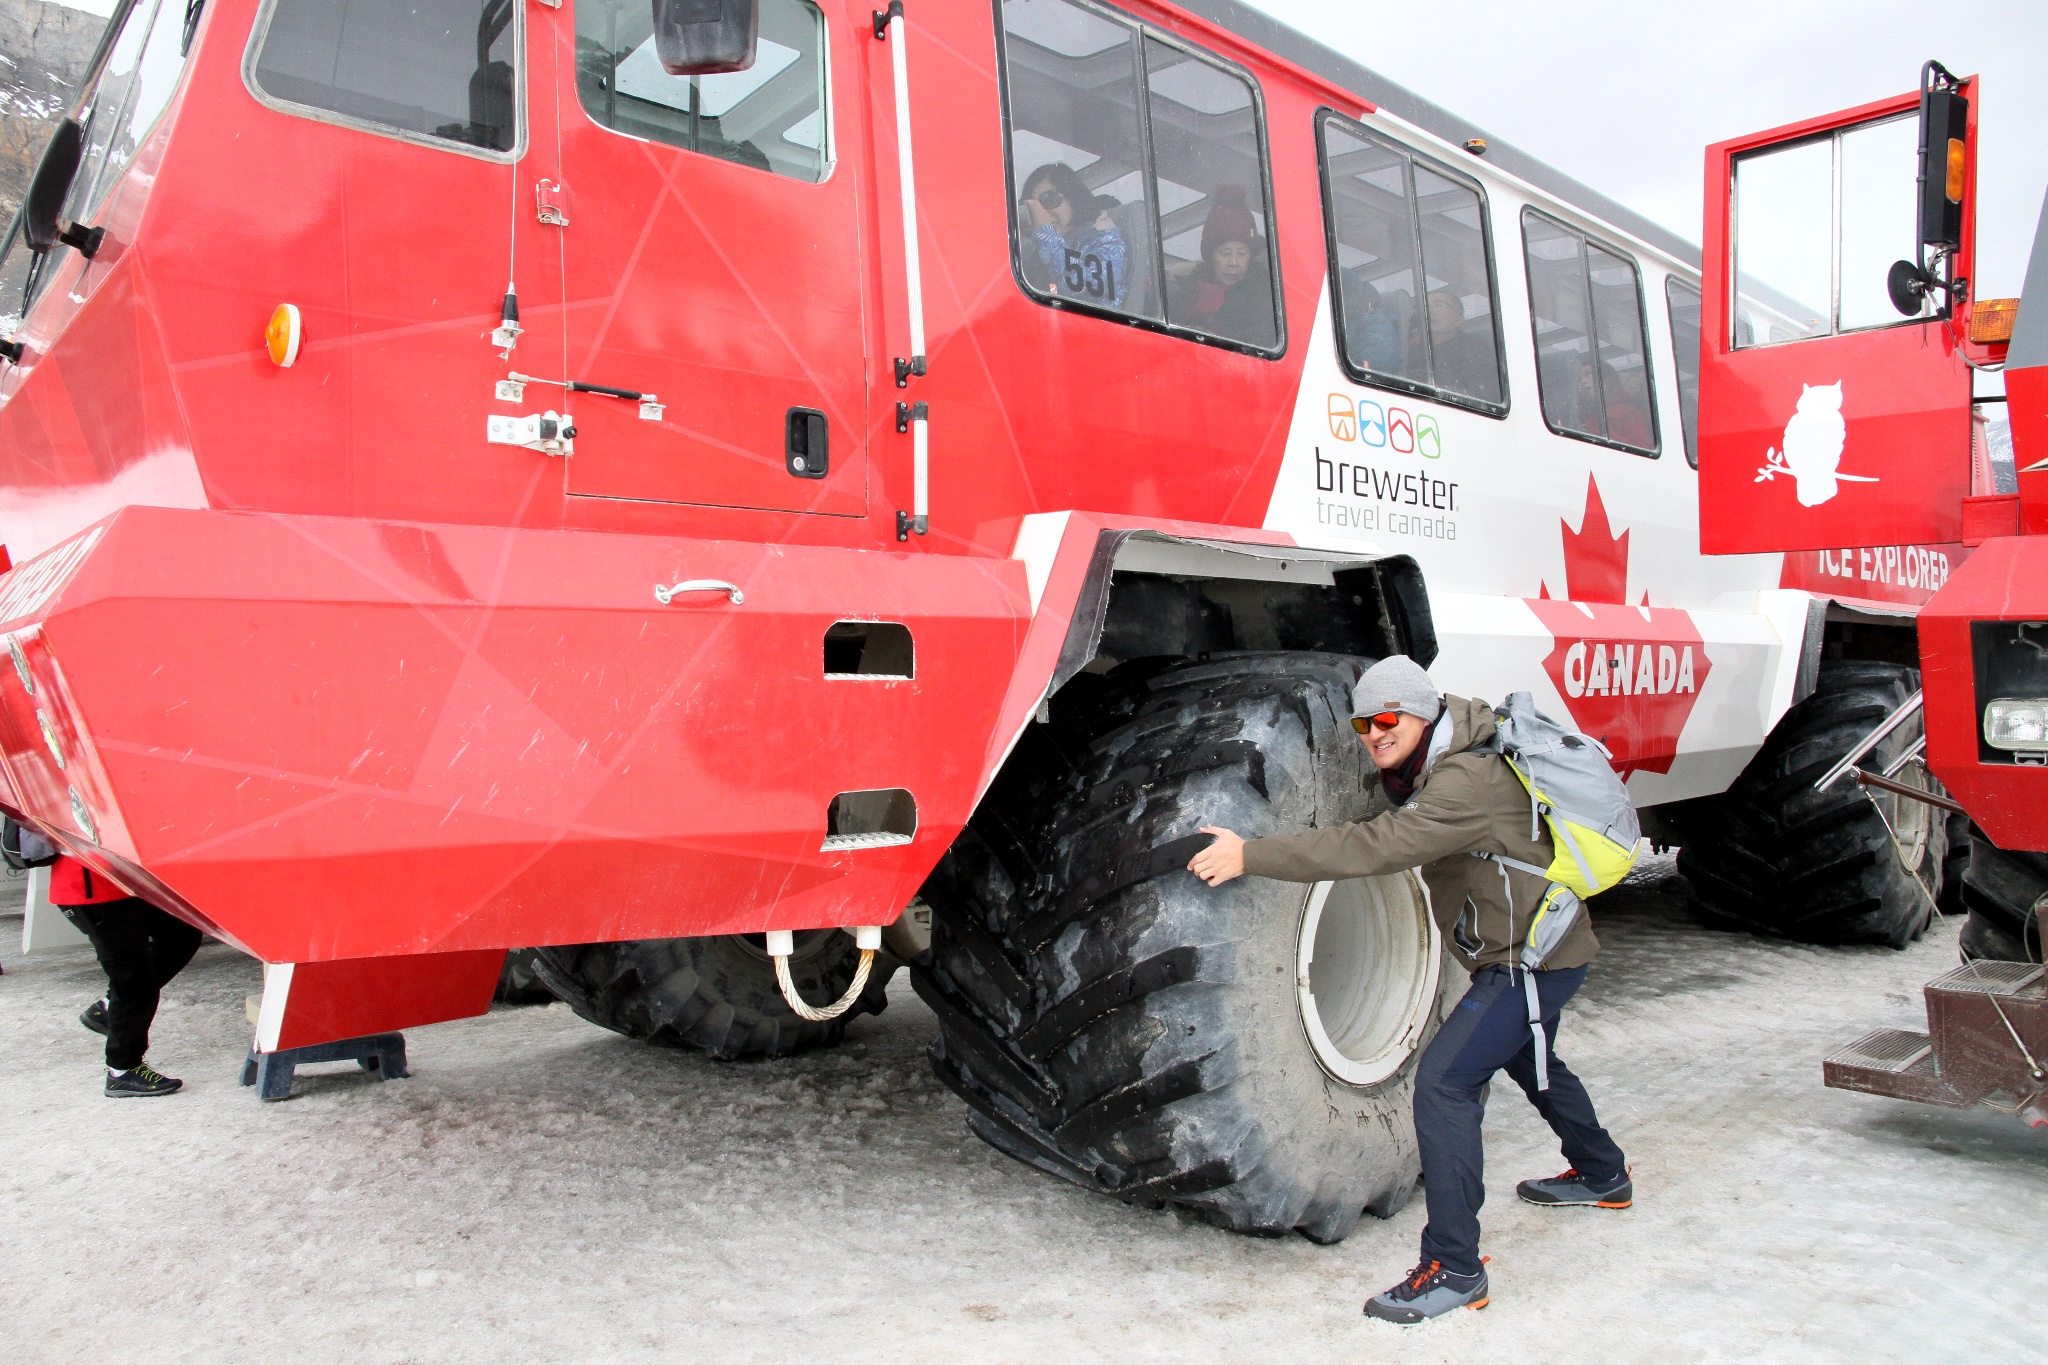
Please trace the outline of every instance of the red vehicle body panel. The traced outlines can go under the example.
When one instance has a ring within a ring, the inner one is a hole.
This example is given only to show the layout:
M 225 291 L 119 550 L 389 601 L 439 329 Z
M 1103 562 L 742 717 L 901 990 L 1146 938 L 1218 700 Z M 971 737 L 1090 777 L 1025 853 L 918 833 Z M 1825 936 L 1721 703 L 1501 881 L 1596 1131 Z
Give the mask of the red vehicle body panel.
M 2048 615 L 2048 537 L 2029 535 L 1988 540 L 1941 593 L 1919 614 L 1918 624 L 1926 706 L 1925 719 L 1929 767 L 1997 845 L 2003 848 L 2048 851 L 2048 768 L 1981 760 L 1979 738 L 1983 699 L 1978 694 L 1972 643 L 1973 621 L 2039 621 Z
M 915 32 L 924 213 L 930 369 L 909 394 L 932 409 L 932 534 L 899 545 L 894 513 L 910 504 L 911 440 L 896 431 L 888 357 L 908 353 L 895 176 L 890 57 L 864 4 L 825 3 L 839 102 L 834 173 L 815 186 L 612 133 L 584 116 L 573 81 L 573 9 L 526 6 L 528 146 L 512 166 L 286 114 L 258 103 L 240 71 L 258 0 L 213 0 L 181 91 L 112 202 L 98 259 L 66 258 L 22 336 L 29 354 L 0 380 L 0 440 L 15 564 L 84 547 L 45 600 L 7 613 L 38 687 L 0 700 L 13 805 L 70 840 L 86 859 L 268 961 L 297 963 L 570 942 L 888 921 L 950 842 L 1045 688 L 1097 529 L 1111 522 L 1253 539 L 1276 474 L 1301 351 L 1280 362 L 1064 316 L 1026 298 L 1011 274 L 991 5 L 926 6 Z M 1290 315 L 1311 318 L 1323 276 L 1310 113 L 1336 93 L 1169 7 L 1138 8 L 1258 69 L 1273 116 L 1275 194 L 1301 228 L 1280 234 Z M 479 439 L 507 370 L 650 390 L 667 406 L 658 424 L 616 400 L 577 396 L 578 452 L 562 461 Z M 915 678 L 829 682 L 820 670 L 823 630 L 847 617 L 898 620 L 915 636 Z M 901 786 L 919 803 L 912 844 L 846 853 L 819 847 L 834 793 Z M 1035 614 L 1013 546 L 1025 515 L 1074 507 L 1116 515 L 1075 521 Z M 783 414 L 798 405 L 824 410 L 834 431 L 830 477 L 796 480 L 783 471 Z M 507 200 L 526 332 L 509 360 L 484 343 L 505 285 Z M 283 301 L 301 309 L 306 341 L 291 369 L 267 358 L 263 325 Z M 745 589 L 743 608 L 713 593 L 658 606 L 651 589 L 687 577 L 726 578 Z M 527 207 L 543 178 L 570 225 L 543 225 Z M 75 788 L 99 838 L 81 840 L 70 809 Z M 70 752 L 60 771 L 38 711 Z

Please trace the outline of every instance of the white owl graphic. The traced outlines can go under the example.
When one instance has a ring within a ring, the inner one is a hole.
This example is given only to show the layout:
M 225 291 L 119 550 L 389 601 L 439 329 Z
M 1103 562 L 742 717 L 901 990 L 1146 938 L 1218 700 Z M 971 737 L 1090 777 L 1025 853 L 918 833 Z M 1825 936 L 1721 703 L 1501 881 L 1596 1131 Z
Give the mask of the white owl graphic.
M 1797 499 L 1802 506 L 1813 507 L 1831 500 L 1838 492 L 1838 481 L 1877 482 L 1877 477 L 1840 474 L 1838 470 L 1847 432 L 1841 410 L 1843 395 L 1840 381 L 1822 386 L 1803 385 L 1796 411 L 1784 428 L 1782 455 L 1775 447 L 1767 452 L 1767 464 L 1758 470 L 1756 482 L 1773 481 L 1778 474 L 1788 474 L 1795 480 Z

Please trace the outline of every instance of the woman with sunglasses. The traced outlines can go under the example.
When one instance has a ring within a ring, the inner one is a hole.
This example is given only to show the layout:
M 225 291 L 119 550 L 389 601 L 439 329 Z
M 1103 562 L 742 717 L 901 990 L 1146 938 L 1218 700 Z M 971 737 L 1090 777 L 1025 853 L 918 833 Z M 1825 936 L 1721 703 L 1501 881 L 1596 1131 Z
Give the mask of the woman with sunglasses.
M 1301 882 L 1380 876 L 1420 868 L 1443 939 L 1471 975 L 1471 986 L 1424 1050 L 1415 1072 L 1414 1117 L 1428 1212 L 1418 1267 L 1398 1284 L 1366 1302 L 1368 1316 L 1413 1324 L 1459 1307 L 1480 1308 L 1489 1300 L 1488 1279 L 1479 1250 L 1479 1211 L 1485 1196 L 1481 1131 L 1488 1080 L 1504 1069 L 1560 1138 L 1570 1168 L 1558 1177 L 1519 1182 L 1522 1199 L 1545 1206 L 1630 1207 L 1633 1189 L 1623 1153 L 1600 1123 L 1583 1084 L 1554 1051 L 1560 1010 L 1581 985 L 1599 945 L 1583 914 L 1534 975 L 1548 1048 L 1548 1087 L 1540 1089 L 1524 984 L 1516 953 L 1549 883 L 1478 855 L 1493 854 L 1538 867 L 1550 866 L 1554 850 L 1547 830 L 1532 831 L 1529 795 L 1497 749 L 1494 713 L 1485 702 L 1440 694 L 1420 665 L 1395 655 L 1368 668 L 1353 692 L 1353 724 L 1380 774 L 1388 810 L 1367 821 L 1292 835 L 1245 840 L 1226 828 L 1204 828 L 1216 838 L 1188 867 L 1212 887 L 1244 874 Z
M 1020 220 L 1031 236 L 1023 259 L 1027 282 L 1040 291 L 1113 308 L 1122 307 L 1129 289 L 1125 240 L 1101 199 L 1088 190 L 1076 172 L 1061 162 L 1040 166 L 1027 178 L 1020 206 Z

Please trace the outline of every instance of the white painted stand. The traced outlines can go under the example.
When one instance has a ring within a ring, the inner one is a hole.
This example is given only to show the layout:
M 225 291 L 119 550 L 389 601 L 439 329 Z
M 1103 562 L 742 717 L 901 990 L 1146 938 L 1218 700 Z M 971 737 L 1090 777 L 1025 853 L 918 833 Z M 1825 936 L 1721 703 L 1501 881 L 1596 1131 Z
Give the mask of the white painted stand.
M 41 867 L 28 871 L 21 956 L 63 948 L 89 946 L 89 942 L 48 899 L 51 868 Z

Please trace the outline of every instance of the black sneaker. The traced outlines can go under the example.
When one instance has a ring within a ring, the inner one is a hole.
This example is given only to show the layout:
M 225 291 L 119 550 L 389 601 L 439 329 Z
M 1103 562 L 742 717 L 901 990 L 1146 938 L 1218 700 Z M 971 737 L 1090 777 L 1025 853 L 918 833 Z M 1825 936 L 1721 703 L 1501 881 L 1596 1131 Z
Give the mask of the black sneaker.
M 110 1031 L 105 998 L 94 1002 L 85 1009 L 79 1017 L 80 1023 L 89 1030 L 102 1036 L 107 1036 Z
M 1413 1325 L 1460 1307 L 1476 1310 L 1486 1307 L 1489 1301 L 1488 1280 L 1484 1270 L 1472 1275 L 1458 1275 L 1444 1269 L 1438 1260 L 1419 1264 L 1402 1282 L 1367 1301 L 1363 1310 L 1367 1316 L 1404 1325 Z
M 152 1097 L 174 1093 L 182 1087 L 182 1080 L 164 1076 L 145 1062 L 120 1073 L 108 1072 L 105 1084 L 105 1094 L 110 1097 Z
M 1608 1181 L 1598 1182 L 1583 1175 L 1574 1168 L 1568 1168 L 1565 1172 L 1553 1178 L 1522 1181 L 1517 1186 L 1518 1195 L 1526 1202 L 1551 1206 L 1590 1206 L 1612 1209 L 1626 1209 L 1632 1205 L 1632 1185 L 1630 1173 L 1626 1171 Z

